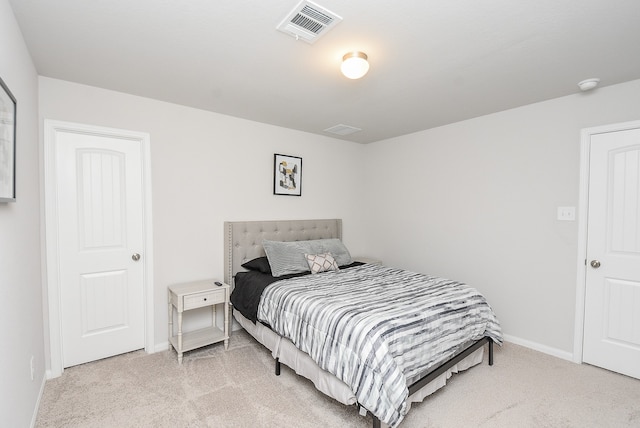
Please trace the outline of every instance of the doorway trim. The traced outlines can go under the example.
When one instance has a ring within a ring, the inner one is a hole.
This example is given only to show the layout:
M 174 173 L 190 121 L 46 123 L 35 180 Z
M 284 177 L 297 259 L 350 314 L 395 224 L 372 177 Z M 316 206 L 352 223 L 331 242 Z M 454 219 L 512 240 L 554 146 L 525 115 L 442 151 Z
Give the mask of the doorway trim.
M 124 138 L 139 142 L 141 146 L 143 207 L 143 231 L 144 235 L 143 254 L 145 254 L 144 285 L 145 353 L 154 353 L 154 310 L 153 265 L 152 214 L 150 156 L 150 135 L 147 133 L 68 122 L 44 119 L 44 188 L 45 210 L 46 269 L 48 312 L 50 366 L 46 374 L 48 379 L 58 377 L 63 373 L 62 326 L 60 294 L 58 217 L 56 172 L 57 168 L 56 160 L 57 156 L 56 135 L 59 131 L 109 137 Z
M 589 185 L 590 172 L 589 168 L 590 158 L 590 144 L 592 135 L 640 128 L 640 121 L 626 122 L 581 129 L 580 159 L 580 173 L 578 219 L 578 247 L 576 293 L 576 302 L 574 336 L 573 361 L 581 364 L 583 360 L 583 343 L 585 308 L 586 282 L 587 245 L 588 231 L 588 219 Z

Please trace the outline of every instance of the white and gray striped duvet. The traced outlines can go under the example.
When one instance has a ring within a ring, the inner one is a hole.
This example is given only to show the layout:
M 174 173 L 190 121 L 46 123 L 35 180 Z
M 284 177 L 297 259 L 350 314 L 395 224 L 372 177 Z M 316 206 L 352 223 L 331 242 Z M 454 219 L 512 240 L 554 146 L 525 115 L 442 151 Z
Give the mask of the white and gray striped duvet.
M 351 268 L 279 281 L 268 286 L 263 292 L 258 309 L 258 319 L 269 324 L 275 332 L 290 339 L 297 347 L 308 354 L 321 368 L 330 372 L 350 386 L 359 402 L 382 421 L 394 427 L 402 420 L 407 410 L 408 382 L 413 382 L 422 374 L 450 358 L 470 341 L 489 336 L 500 345 L 502 341 L 501 331 L 498 321 L 484 298 L 477 290 L 458 282 L 371 264 Z

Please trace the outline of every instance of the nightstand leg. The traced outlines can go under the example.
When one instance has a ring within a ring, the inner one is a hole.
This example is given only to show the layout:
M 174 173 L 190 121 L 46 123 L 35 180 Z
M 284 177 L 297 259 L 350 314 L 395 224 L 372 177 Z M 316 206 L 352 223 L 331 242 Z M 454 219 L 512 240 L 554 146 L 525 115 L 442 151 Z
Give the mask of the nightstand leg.
M 224 332 L 226 337 L 227 337 L 224 341 L 224 346 L 226 351 L 228 349 L 229 341 L 229 306 L 227 302 L 228 302 L 228 298 L 227 298 L 225 303 L 223 307 L 224 307 Z
M 182 320 L 183 316 L 182 312 L 178 312 L 178 351 L 177 349 L 178 355 L 178 360 L 179 364 L 182 364 L 183 359 L 183 355 L 182 348 L 183 350 L 182 337 Z
M 217 327 L 217 319 L 216 321 L 217 314 L 216 305 L 212 305 L 211 307 L 212 315 L 212 325 L 213 327 Z

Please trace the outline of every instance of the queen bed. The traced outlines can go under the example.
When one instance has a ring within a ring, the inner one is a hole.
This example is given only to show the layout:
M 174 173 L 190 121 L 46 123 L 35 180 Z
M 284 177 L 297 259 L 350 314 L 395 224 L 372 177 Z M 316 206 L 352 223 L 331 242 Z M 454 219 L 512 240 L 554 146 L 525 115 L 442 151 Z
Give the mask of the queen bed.
M 357 405 L 362 413 L 372 412 L 374 428 L 383 424 L 395 427 L 401 422 L 413 402 L 418 402 L 444 385 L 450 376 L 482 362 L 486 343 L 489 350 L 489 365 L 493 364 L 493 343 L 502 341 L 499 325 L 486 301 L 475 289 L 457 282 L 373 264 L 355 262 L 342 242 L 342 221 L 338 219 L 225 222 L 225 282 L 232 285 L 233 316 L 246 331 L 270 350 L 275 360 L 276 375 L 282 362 L 300 375 L 311 380 L 319 391 L 346 405 Z

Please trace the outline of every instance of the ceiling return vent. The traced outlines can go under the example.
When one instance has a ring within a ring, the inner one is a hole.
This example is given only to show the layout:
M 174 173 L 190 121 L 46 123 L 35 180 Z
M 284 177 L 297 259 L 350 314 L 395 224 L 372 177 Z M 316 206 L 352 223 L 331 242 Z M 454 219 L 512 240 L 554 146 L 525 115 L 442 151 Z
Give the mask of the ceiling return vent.
M 362 130 L 363 129 L 355 127 L 348 125 L 343 124 L 339 124 L 332 127 L 323 130 L 326 132 L 331 133 L 342 136 L 346 136 Z
M 296 40 L 302 40 L 311 44 L 315 42 L 318 38 L 327 33 L 329 29 L 340 22 L 342 18 L 334 13 L 308 0 L 301 1 L 277 27 L 277 29 L 296 38 Z

